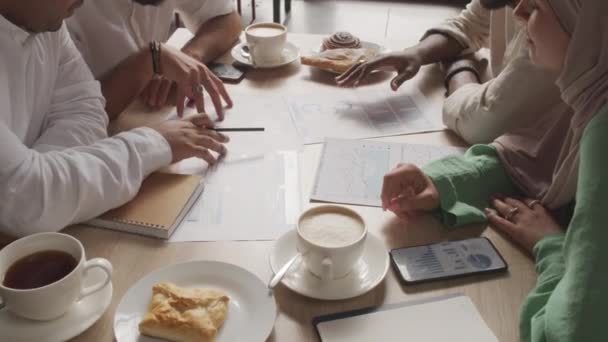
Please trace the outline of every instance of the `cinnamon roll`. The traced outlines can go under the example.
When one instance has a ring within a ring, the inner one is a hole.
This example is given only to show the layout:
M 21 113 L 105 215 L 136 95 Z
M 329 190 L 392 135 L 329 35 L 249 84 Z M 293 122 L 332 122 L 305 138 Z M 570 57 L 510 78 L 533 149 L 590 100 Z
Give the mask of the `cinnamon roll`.
M 351 49 L 361 48 L 361 44 L 360 39 L 354 36 L 348 32 L 338 32 L 323 40 L 323 50 L 326 50 L 342 48 L 353 48 Z

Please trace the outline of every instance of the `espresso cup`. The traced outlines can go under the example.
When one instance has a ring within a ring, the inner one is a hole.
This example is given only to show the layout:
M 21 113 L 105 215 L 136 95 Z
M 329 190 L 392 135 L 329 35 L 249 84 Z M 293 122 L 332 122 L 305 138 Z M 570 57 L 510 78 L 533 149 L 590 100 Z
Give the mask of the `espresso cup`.
M 60 233 L 39 233 L 19 239 L 0 250 L 0 300 L 7 309 L 14 314 L 21 317 L 34 320 L 51 320 L 59 317 L 66 313 L 75 302 L 102 289 L 111 281 L 112 265 L 108 260 L 101 258 L 86 260 L 85 251 L 80 241 L 68 235 Z M 13 264 L 25 257 L 42 251 L 57 251 L 64 252 L 72 256 L 76 262 L 75 268 L 61 279 L 40 287 L 29 289 L 18 289 L 5 286 L 6 273 Z M 88 271 L 96 266 L 105 272 L 105 279 L 91 286 L 84 287 L 84 279 Z
M 249 26 L 245 29 L 245 34 L 247 45 L 249 49 L 249 58 L 251 63 L 255 66 L 264 66 L 273 65 L 281 62 L 282 58 L 282 53 L 287 40 L 287 28 L 283 25 L 275 23 L 257 23 Z
M 348 275 L 362 256 L 367 235 L 367 227 L 362 217 L 354 211 L 344 207 L 332 205 L 324 205 L 309 209 L 300 215 L 297 226 L 297 250 L 302 254 L 303 262 L 309 271 L 324 281 L 342 278 Z

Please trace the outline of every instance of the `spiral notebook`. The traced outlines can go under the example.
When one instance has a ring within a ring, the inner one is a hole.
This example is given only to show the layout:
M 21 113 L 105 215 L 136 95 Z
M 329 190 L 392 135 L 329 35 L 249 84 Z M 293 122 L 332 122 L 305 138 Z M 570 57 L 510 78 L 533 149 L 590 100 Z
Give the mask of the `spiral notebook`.
M 448 295 L 435 298 L 356 310 L 317 317 L 312 320 L 321 342 L 332 342 L 405 341 L 428 342 L 446 341 L 455 342 L 499 342 L 496 337 L 486 324 L 469 297 L 461 295 Z
M 184 218 L 203 190 L 202 176 L 196 175 L 186 175 L 162 173 L 153 173 L 144 180 L 139 192 L 131 201 L 120 207 L 111 210 L 97 218 L 90 221 L 89 224 L 100 227 L 164 239 L 168 239 Z

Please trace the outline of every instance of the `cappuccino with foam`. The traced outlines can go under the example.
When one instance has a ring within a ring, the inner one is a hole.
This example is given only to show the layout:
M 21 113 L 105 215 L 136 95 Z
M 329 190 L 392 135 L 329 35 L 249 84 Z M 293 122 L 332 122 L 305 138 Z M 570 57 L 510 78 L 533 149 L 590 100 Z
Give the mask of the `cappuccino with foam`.
M 326 212 L 312 213 L 301 218 L 299 225 L 300 232 L 304 238 L 315 244 L 326 247 L 339 247 L 349 245 L 359 240 L 363 235 L 365 229 L 364 224 L 359 218 L 342 211 L 324 211 Z

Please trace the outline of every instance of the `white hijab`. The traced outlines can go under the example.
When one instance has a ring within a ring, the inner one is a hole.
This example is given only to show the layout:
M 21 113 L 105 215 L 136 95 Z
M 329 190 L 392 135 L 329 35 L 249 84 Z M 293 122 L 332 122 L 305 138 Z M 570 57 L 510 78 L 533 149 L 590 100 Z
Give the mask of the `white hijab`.
M 552 210 L 567 204 L 574 199 L 578 174 L 580 140 L 589 121 L 608 103 L 608 0 L 547 0 L 564 29 L 571 37 L 563 69 L 556 82 L 563 100 L 575 111 L 572 116 L 563 109 L 547 108 L 547 113 L 556 117 L 545 116 L 538 121 L 542 124 L 524 129 L 517 134 L 506 135 L 496 140 L 495 145 L 506 168 L 516 184 L 522 189 L 527 196 L 538 198 Z M 530 155 L 530 151 L 538 152 Z M 544 128 L 544 132 L 538 132 Z

